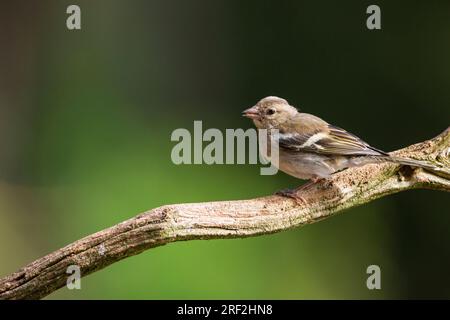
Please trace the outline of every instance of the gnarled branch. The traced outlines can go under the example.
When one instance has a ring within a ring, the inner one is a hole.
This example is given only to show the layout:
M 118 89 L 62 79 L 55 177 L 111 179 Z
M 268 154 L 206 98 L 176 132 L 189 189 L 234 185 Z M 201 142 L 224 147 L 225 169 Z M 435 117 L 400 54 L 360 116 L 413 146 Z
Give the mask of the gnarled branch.
M 450 176 L 443 174 L 438 175 L 434 173 L 388 163 L 380 163 L 342 171 L 304 191 L 302 196 L 307 202 L 302 205 L 291 199 L 274 195 L 248 200 L 166 205 L 146 212 L 102 231 L 90 235 L 33 262 L 12 274 L 0 279 L 0 299 L 34 299 L 41 298 L 64 286 L 69 275 L 65 272 L 70 265 L 79 265 L 83 277 L 120 260 L 140 253 L 146 250 L 175 241 L 197 239 L 219 239 L 253 236 L 277 232 L 315 222 L 328 217 L 348 208 L 363 204 L 386 195 L 409 189 L 421 188 L 450 191 Z M 450 172 L 450 126 L 446 131 L 433 139 L 393 152 L 397 156 L 409 157 L 438 163 Z

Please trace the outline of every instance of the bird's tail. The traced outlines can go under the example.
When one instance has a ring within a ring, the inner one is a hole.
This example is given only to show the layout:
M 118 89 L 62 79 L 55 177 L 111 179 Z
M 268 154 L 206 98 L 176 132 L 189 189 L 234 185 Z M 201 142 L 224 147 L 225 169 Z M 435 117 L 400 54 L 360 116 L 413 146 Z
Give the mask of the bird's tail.
M 443 168 L 432 163 L 426 161 L 418 160 L 407 158 L 398 157 L 392 156 L 386 157 L 387 161 L 396 163 L 409 166 L 415 167 L 419 167 L 427 170 L 434 171 L 438 171 Z
M 357 163 L 357 165 L 362 165 L 371 163 L 390 162 L 408 166 L 422 168 L 428 171 L 434 172 L 438 175 L 448 178 L 450 177 L 450 171 L 448 168 L 426 161 L 407 158 L 393 156 L 387 155 L 383 155 L 381 156 L 368 156 L 354 159 Z
M 450 178 L 450 172 L 449 168 L 439 165 L 427 161 L 398 157 L 392 156 L 388 156 L 390 157 L 387 157 L 390 161 L 396 163 L 413 167 L 417 167 L 422 168 L 428 171 L 430 171 L 438 175 L 446 178 Z

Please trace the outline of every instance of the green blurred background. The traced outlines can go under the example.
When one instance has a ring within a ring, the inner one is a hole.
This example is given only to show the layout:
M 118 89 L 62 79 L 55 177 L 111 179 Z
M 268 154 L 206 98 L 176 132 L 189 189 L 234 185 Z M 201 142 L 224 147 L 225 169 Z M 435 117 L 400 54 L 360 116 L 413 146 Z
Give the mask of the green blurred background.
M 9 1 L 0 2 L 0 277 L 14 271 L 21 266 L 75 240 L 157 206 L 172 203 L 251 198 L 298 185 L 299 181 L 282 173 L 275 176 L 261 176 L 257 165 L 172 165 L 170 133 L 177 128 L 193 128 L 193 120 L 203 120 L 203 128 L 249 128 L 253 125 L 239 113 L 266 95 L 279 95 L 306 112 L 311 112 L 358 135 L 376 147 L 389 151 L 436 136 L 450 124 L 450 1 L 243 1 L 231 0 L 107 1 Z M 51 299 L 244 298 L 249 299 L 450 298 L 450 234 L 449 195 L 439 192 L 416 190 L 390 196 L 301 229 L 255 238 L 174 243 L 122 261 L 82 279 L 82 290 L 61 289 L 47 298 Z M 377 3 L 382 9 L 382 31 L 369 31 L 366 27 L 366 7 Z M 382 267 L 382 291 L 366 289 L 366 268 L 373 263 Z M 82 31 L 66 30 L 67 5 L 78 4 L 82 12 Z

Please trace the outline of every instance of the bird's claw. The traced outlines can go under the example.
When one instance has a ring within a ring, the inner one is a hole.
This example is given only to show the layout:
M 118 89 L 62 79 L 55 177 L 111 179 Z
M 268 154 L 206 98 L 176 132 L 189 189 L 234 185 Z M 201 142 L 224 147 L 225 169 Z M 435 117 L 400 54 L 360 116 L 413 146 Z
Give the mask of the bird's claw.
M 307 204 L 307 202 L 303 197 L 298 194 L 298 190 L 296 189 L 283 189 L 276 192 L 275 195 L 286 197 L 293 199 L 297 202 L 298 205 L 303 205 Z

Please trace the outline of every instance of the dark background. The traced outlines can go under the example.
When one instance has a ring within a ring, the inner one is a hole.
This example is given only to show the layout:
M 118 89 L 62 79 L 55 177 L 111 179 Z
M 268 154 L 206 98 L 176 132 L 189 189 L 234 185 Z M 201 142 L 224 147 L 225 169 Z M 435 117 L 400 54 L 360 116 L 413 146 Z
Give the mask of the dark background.
M 390 151 L 433 137 L 450 125 L 450 1 L 220 1 L 216 0 L 164 1 L 10 1 L 0 3 L 0 276 L 13 272 L 24 264 L 81 237 L 117 223 L 147 209 L 170 203 L 238 199 L 270 194 L 279 189 L 299 185 L 299 181 L 284 174 L 261 176 L 256 165 L 173 165 L 170 159 L 170 133 L 177 128 L 193 129 L 193 120 L 202 120 L 204 128 L 249 128 L 253 125 L 239 113 L 266 95 L 280 95 L 303 111 L 313 113 L 356 134 L 378 148 Z M 246 239 L 183 242 L 161 247 L 123 261 L 83 279 L 81 291 L 61 289 L 48 298 L 204 298 L 294 299 L 397 298 L 450 298 L 449 199 L 448 194 L 417 189 L 384 198 L 313 225 L 273 235 Z M 366 7 L 372 3 L 382 7 L 382 30 L 371 31 L 366 28 Z M 366 289 L 366 268 L 373 263 L 382 267 L 382 291 Z M 82 31 L 66 30 L 67 5 L 78 4 L 82 12 Z

